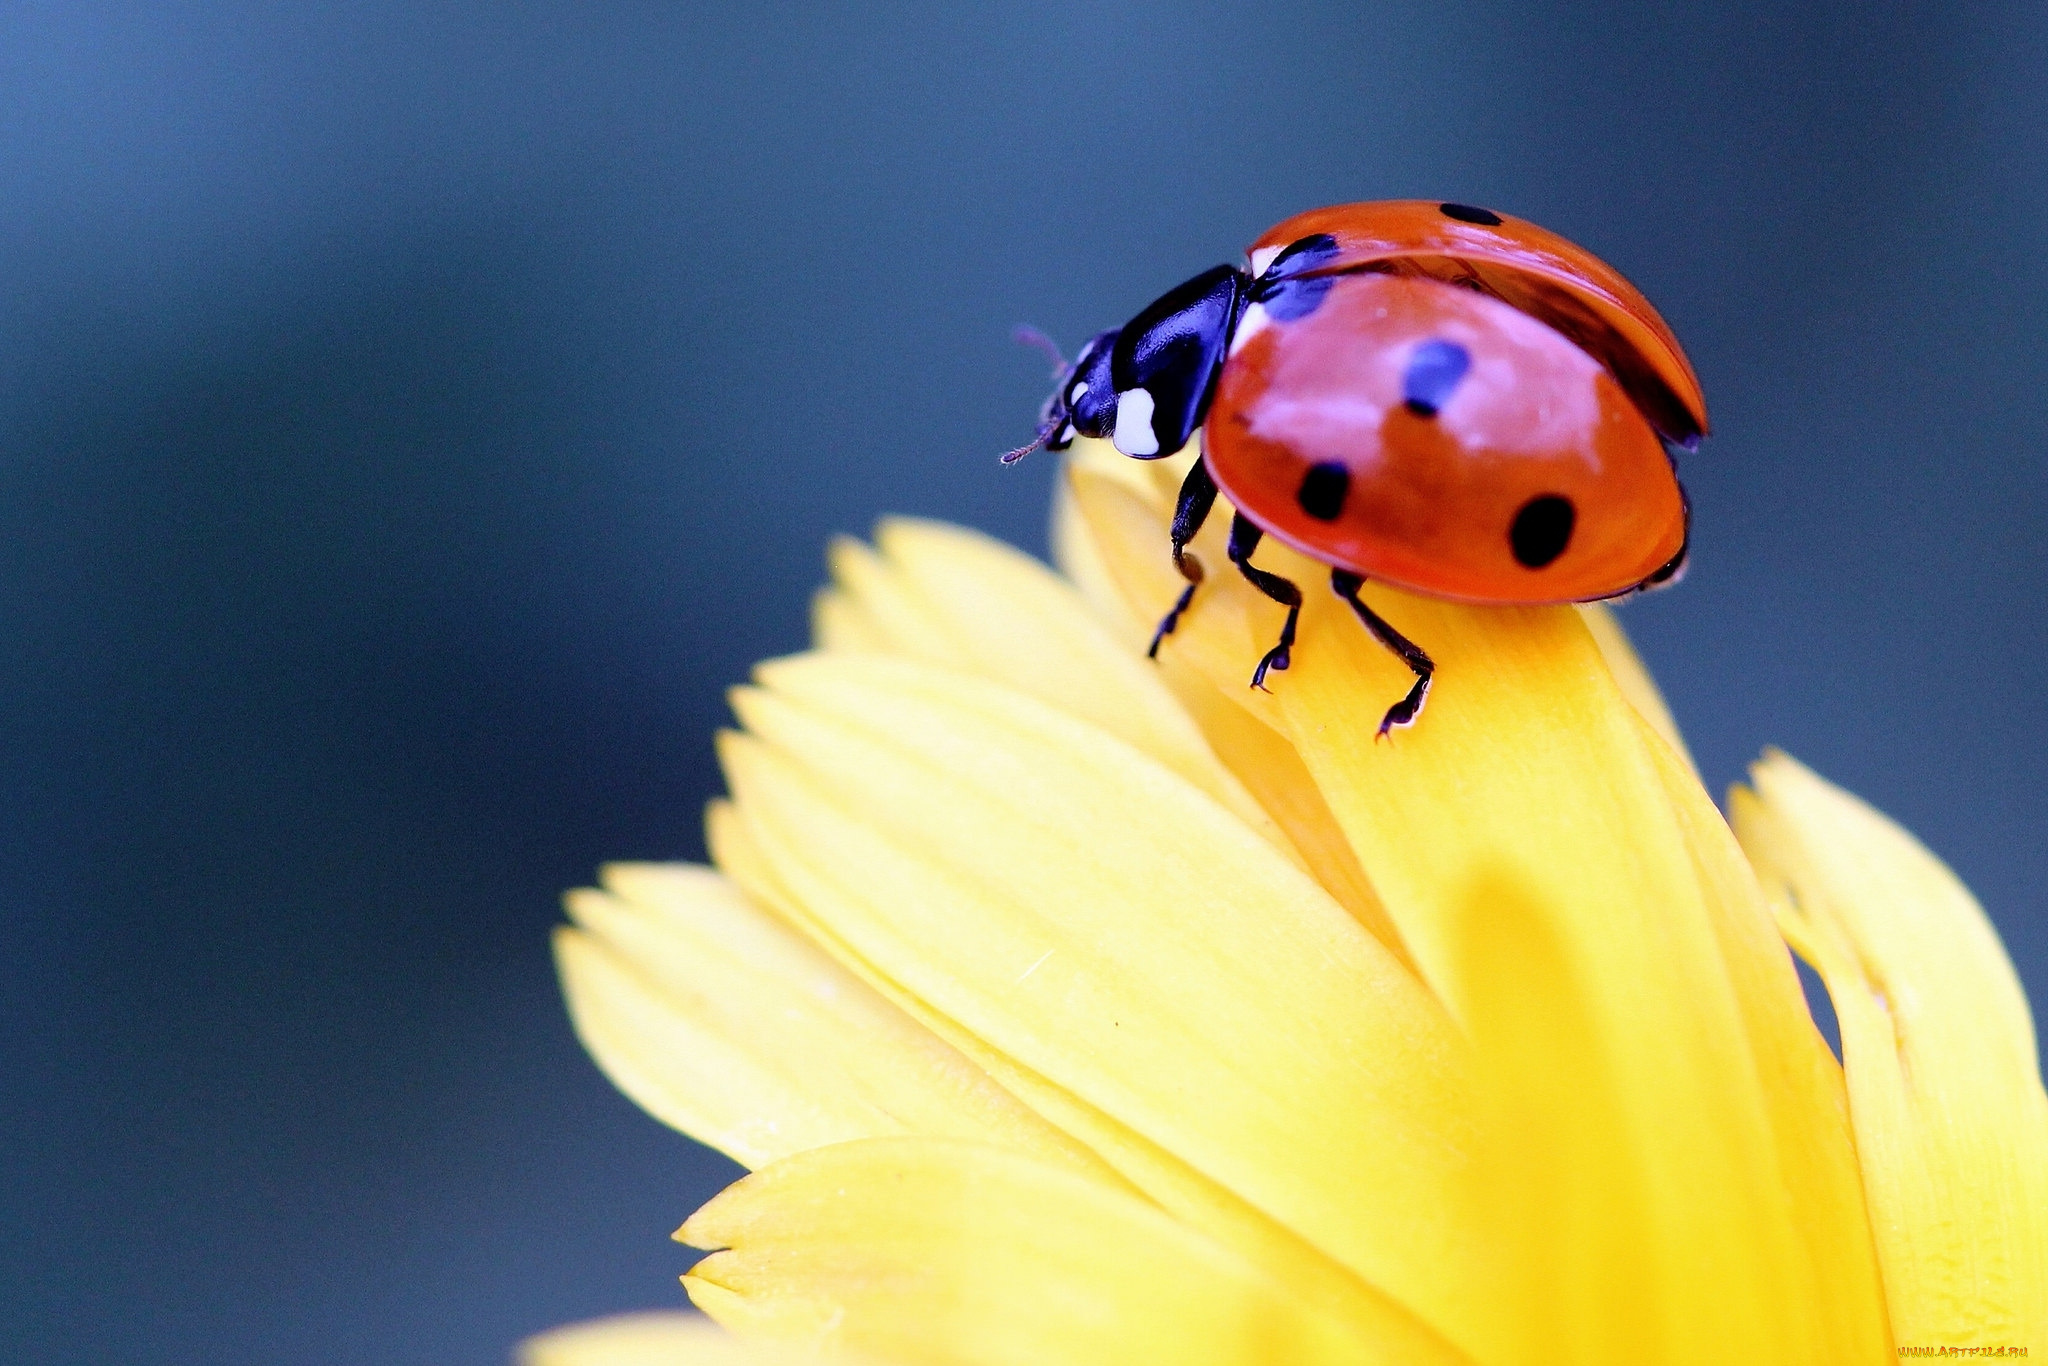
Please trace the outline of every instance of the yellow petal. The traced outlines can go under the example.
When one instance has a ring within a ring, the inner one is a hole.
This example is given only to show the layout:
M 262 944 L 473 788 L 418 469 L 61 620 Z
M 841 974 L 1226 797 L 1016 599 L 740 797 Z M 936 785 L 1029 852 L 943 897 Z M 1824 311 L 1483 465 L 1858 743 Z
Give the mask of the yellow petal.
M 1405 965 L 1413 969 L 1395 926 L 1386 913 L 1344 833 L 1305 765 L 1286 739 L 1241 708 L 1225 700 L 1210 682 L 1171 655 L 1159 664 L 1161 674 L 1201 726 L 1214 752 L 1238 777 L 1278 826 L 1320 884 Z
M 1183 585 L 1171 565 L 1168 543 L 1150 531 L 1164 529 L 1170 522 L 1179 486 L 1201 450 L 1200 431 L 1180 454 L 1158 461 L 1139 461 L 1123 456 L 1107 439 L 1079 438 L 1067 453 L 1054 500 L 1052 536 L 1056 564 L 1123 641 L 1142 650 L 1149 644 L 1161 615 Z M 1150 529 L 1142 539 L 1132 540 L 1107 534 L 1107 525 L 1097 526 L 1098 517 L 1114 523 L 1120 514 L 1078 495 L 1083 488 L 1119 490 Z M 1145 581 L 1171 590 L 1162 601 L 1133 597 L 1129 550 L 1141 546 L 1152 549 Z M 1227 560 L 1211 560 L 1208 567 L 1228 570 Z M 1221 522 L 1228 524 L 1227 503 L 1219 502 Z M 1149 577 L 1162 569 L 1166 577 Z
M 1200 614 L 1188 616 L 1159 652 L 1158 673 L 1200 727 L 1211 748 L 1285 835 L 1296 856 L 1353 916 L 1405 963 L 1408 953 L 1308 770 L 1293 753 L 1270 695 L 1245 686 L 1263 645 L 1254 648 L 1253 622 L 1280 610 L 1267 600 L 1250 596 L 1223 551 L 1230 507 L 1222 502 L 1194 545 L 1194 555 L 1211 569 L 1199 592 Z M 1082 573 L 1098 617 L 1145 623 L 1132 639 L 1148 644 L 1160 615 L 1172 605 L 1185 583 L 1173 569 L 1165 529 L 1172 507 L 1171 487 L 1191 461 L 1187 456 L 1153 464 L 1175 468 L 1132 471 L 1133 462 L 1103 441 L 1076 442 L 1061 489 L 1055 525 L 1063 566 Z
M 922 1140 L 879 1140 L 819 1150 L 774 1166 L 734 1186 L 692 1217 L 678 1236 L 698 1247 L 721 1248 L 684 1279 L 697 1303 L 736 1331 L 772 1340 L 860 1350 L 923 1366 L 1135 1366 L 1242 1366 L 1246 1363 L 1454 1362 L 1460 1359 L 1402 1315 L 1340 1321 L 1303 1302 L 1286 1283 L 1141 1201 L 1076 1175 L 976 1144 Z
M 1816 1360 L 1827 1315 L 1800 1293 L 1812 1283 L 1762 1089 L 1708 907 L 1657 766 L 1576 611 L 1480 609 L 1374 591 L 1375 607 L 1437 658 L 1439 683 L 1419 726 L 1379 741 L 1377 715 L 1405 686 L 1405 673 L 1331 595 L 1311 595 L 1294 668 L 1274 686 L 1289 728 L 1418 964 L 1456 1015 L 1497 1048 L 1493 1073 L 1539 1061 L 1550 1048 L 1552 1080 L 1510 1104 L 1517 1125 L 1551 1143 L 1553 1161 L 1616 1199 L 1591 1226 L 1554 1207 L 1508 1231 L 1522 1240 L 1515 1263 L 1572 1290 L 1565 1354 L 1596 1360 L 1609 1325 L 1630 1325 L 1642 1356 L 1660 1360 Z M 1511 1320 L 1491 1320 L 1496 1343 L 1530 1341 Z
M 913 587 L 872 548 L 855 538 L 837 535 L 831 542 L 827 558 L 835 585 L 820 593 L 821 600 L 837 596 L 848 600 L 885 649 L 901 649 L 905 645 L 943 655 L 951 653 L 941 622 L 935 621 L 928 606 L 920 600 Z
M 1763 878 L 1781 892 L 1786 933 L 1823 973 L 1840 1022 L 1851 1112 L 1896 1336 L 1901 1345 L 2032 1346 L 2048 1345 L 2048 1099 L 2042 1088 L 2032 1022 L 2021 987 L 1991 925 L 1965 887 L 1924 847 L 1883 815 L 1783 755 L 1772 754 L 1753 769 L 1754 791 L 1737 790 L 1731 799 L 1739 835 Z
M 1055 485 L 1051 535 L 1054 561 L 1062 575 L 1072 583 L 1090 609 L 1121 643 L 1133 652 L 1144 652 L 1156 627 L 1156 620 L 1141 620 L 1119 587 L 1074 497 L 1070 469 L 1063 469 Z
M 763 667 L 762 688 L 735 701 L 754 738 L 728 740 L 723 751 L 741 817 L 780 885 L 817 920 L 821 941 L 957 1042 L 963 1032 L 1044 1087 L 1026 1098 L 1068 1125 L 1149 1195 L 1191 1219 L 1219 1228 L 1234 1217 L 1192 1196 L 1175 1159 L 1401 1300 L 1469 1274 L 1485 1231 L 1445 1220 L 1446 1189 L 1461 1179 L 1471 1139 L 1462 1046 L 1444 1015 L 1397 960 L 1303 874 L 1204 793 L 1126 744 L 1023 696 L 962 675 L 870 656 L 813 656 Z
M 865 608 L 846 593 L 836 588 L 826 587 L 814 594 L 812 605 L 812 638 L 820 649 L 835 650 L 887 652 L 891 646 L 889 636 L 872 619 Z
M 827 946 L 887 998 L 960 1050 L 1038 1113 L 1087 1144 L 1099 1178 L 1110 1185 L 1133 1184 L 1156 1202 L 1287 1279 L 1308 1299 L 1344 1317 L 1383 1313 L 1383 1296 L 1291 1232 L 1151 1140 L 1030 1069 L 932 1007 L 870 964 L 835 930 L 833 921 L 814 914 L 780 880 L 745 819 L 729 801 L 712 804 L 706 828 L 717 862 L 756 898 L 773 903 L 790 923 L 801 924 L 814 942 Z M 722 750 L 729 763 L 778 763 L 773 753 L 748 754 L 742 737 L 727 736 Z
M 1881 1278 L 1869 1230 L 1842 1071 L 1812 1021 L 1784 942 L 1765 908 L 1769 904 L 1732 831 L 1700 785 L 1695 767 L 1662 696 L 1609 606 L 1595 602 L 1578 608 L 1621 692 L 1646 728 L 1645 749 L 1657 765 L 1703 889 L 1714 909 L 1709 921 L 1717 935 L 1765 1096 L 1797 1229 L 1808 1245 L 1806 1266 L 1825 1282 L 1811 1292 L 1814 1303 L 1834 1315 L 1823 1327 L 1823 1340 L 1860 1349 L 1849 1354 L 1857 1358 L 1889 1349 Z
M 1285 728 L 1271 695 L 1246 686 L 1255 662 L 1279 631 L 1282 608 L 1252 593 L 1228 560 L 1225 543 L 1231 512 L 1222 500 L 1192 545 L 1192 553 L 1207 571 L 1191 610 L 1161 646 L 1162 658 L 1183 661 L 1217 686 L 1220 695 L 1283 734 Z M 1090 543 L 1135 618 L 1156 622 L 1176 601 L 1185 583 L 1172 564 L 1166 532 L 1172 499 L 1091 462 L 1077 459 L 1068 469 L 1069 485 Z
M 1200 787 L 1278 843 L 1285 842 L 1264 812 L 1216 757 L 1149 662 L 1135 655 L 1087 610 L 1074 588 L 1032 558 L 979 533 L 930 521 L 892 517 L 878 528 L 876 551 L 848 539 L 835 543 L 831 557 L 838 588 L 821 595 L 816 612 L 822 641 L 883 651 L 987 677 L 1075 715 L 1132 744 Z
M 1761 1082 L 1785 1187 L 1783 1196 L 1806 1255 L 1794 1272 L 1812 1277 L 1810 1284 L 1792 1290 L 1814 1306 L 1822 1341 L 1833 1345 L 1845 1360 L 1874 1360 L 1892 1349 L 1883 1286 L 1870 1229 L 1841 1068 L 1814 1024 L 1786 947 L 1766 909 L 1768 902 L 1733 833 L 1703 791 L 1689 762 L 1644 715 L 1645 748 L 1655 759 L 1711 910 L 1710 918 L 1736 998 L 1753 1064 Z
M 652 1312 L 623 1315 L 566 1326 L 527 1340 L 519 1347 L 518 1366 L 788 1366 L 816 1359 L 782 1347 L 741 1342 L 699 1314 L 679 1312 Z
M 1619 691 L 1659 736 L 1696 776 L 1696 766 L 1665 700 L 1619 622 L 1613 608 L 1605 603 L 1580 604 L 1581 616 L 1599 648 Z
M 1501 1077 L 1514 1039 L 1550 1039 L 1563 1067 L 1583 1068 L 1597 1086 L 1583 1113 L 1557 1088 L 1495 1094 L 1494 1120 L 1549 1135 L 1567 1171 L 1614 1173 L 1612 1189 L 1634 1192 L 1580 1244 L 1555 1237 L 1571 1220 L 1536 1211 L 1497 1230 L 1510 1260 L 1542 1273 L 1524 1289 L 1554 1302 L 1567 1284 L 1606 1302 L 1570 1310 L 1584 1338 L 1532 1345 L 1503 1295 L 1463 1305 L 1416 1302 L 1436 1322 L 1460 1321 L 1485 1355 L 1584 1355 L 1608 1322 L 1641 1324 L 1648 1336 L 1638 1355 L 1676 1359 L 1864 1357 L 1883 1329 L 1872 1322 L 1869 1255 L 1857 1267 L 1853 1198 L 1844 1198 L 1840 1126 L 1795 1111 L 1827 1100 L 1811 1074 L 1811 1039 L 1787 1034 L 1792 986 L 1753 962 L 1765 915 L 1753 892 L 1706 901 L 1688 838 L 1666 791 L 1668 747 L 1647 739 L 1577 611 L 1472 609 L 1368 588 L 1369 600 L 1438 659 L 1437 688 L 1420 726 L 1377 741 L 1376 721 L 1412 680 L 1326 589 L 1327 569 L 1268 541 L 1259 561 L 1303 585 L 1308 599 L 1292 671 L 1272 677 L 1273 698 L 1249 692 L 1241 680 L 1278 632 L 1283 612 L 1231 574 L 1211 574 L 1164 654 L 1204 675 L 1217 692 L 1285 735 L 1316 779 L 1406 950 L 1461 1020 L 1497 1019 L 1517 997 L 1478 999 L 1527 973 L 1530 1010 L 1558 1017 L 1496 1031 L 1487 1075 Z M 1076 452 L 1071 478 L 1077 516 L 1066 537 L 1082 543 L 1135 616 L 1172 599 L 1165 547 L 1167 496 L 1089 450 Z M 1484 927 L 1516 915 L 1537 916 L 1524 963 L 1489 951 Z M 1830 1171 L 1835 1183 L 1811 1210 L 1787 1199 L 1808 1168 Z M 1840 1275 L 1818 1265 L 1839 1233 L 1849 1269 Z M 1644 675 L 1632 699 L 1647 717 L 1663 714 Z M 1562 973 L 1581 995 L 1552 999 Z M 1716 924 L 1727 913 L 1749 917 L 1740 931 Z M 1543 1103 L 1565 1111 L 1502 1118 Z M 1753 960 L 1739 970 L 1723 956 L 1739 949 Z M 1753 995 L 1776 1003 L 1752 1021 Z
M 606 890 L 572 892 L 566 902 L 577 925 L 557 931 L 557 955 L 572 1020 L 588 1050 L 618 1087 L 654 1116 L 754 1168 L 804 1149 L 856 1138 L 898 1134 L 951 1135 L 1007 1144 L 1053 1161 L 1091 1165 L 1082 1149 L 1016 1101 L 981 1070 L 822 953 L 761 912 L 713 870 L 687 865 L 618 864 L 605 869 Z

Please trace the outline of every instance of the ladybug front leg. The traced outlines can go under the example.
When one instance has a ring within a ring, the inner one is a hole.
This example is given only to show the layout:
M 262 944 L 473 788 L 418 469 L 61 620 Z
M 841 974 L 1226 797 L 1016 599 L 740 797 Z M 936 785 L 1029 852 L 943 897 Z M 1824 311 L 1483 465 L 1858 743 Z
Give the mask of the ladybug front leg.
M 1402 660 L 1416 674 L 1416 681 L 1407 695 L 1386 712 L 1378 728 L 1377 736 L 1385 736 L 1392 727 L 1411 725 L 1420 714 L 1432 682 L 1435 665 L 1429 656 L 1364 603 L 1359 596 L 1364 580 L 1361 575 L 1333 568 L 1331 578 L 1333 590 L 1351 606 L 1362 622 L 1381 644 Z
M 1159 623 L 1147 652 L 1148 656 L 1156 658 L 1161 642 L 1176 629 L 1180 618 L 1190 605 L 1195 591 L 1205 577 L 1201 562 L 1186 554 L 1186 547 L 1199 532 L 1213 507 L 1218 491 L 1203 458 L 1198 457 L 1185 476 L 1178 495 L 1171 531 L 1172 556 L 1175 565 L 1187 583 L 1174 605 Z
M 1250 558 L 1263 536 L 1262 530 L 1240 512 L 1234 515 L 1228 543 L 1228 556 L 1248 581 L 1262 593 L 1287 607 L 1288 611 L 1278 642 L 1264 655 L 1254 670 L 1251 687 L 1264 689 L 1264 680 L 1269 670 L 1286 670 L 1291 662 L 1291 647 L 1295 638 L 1302 601 L 1300 590 L 1290 579 L 1250 565 Z

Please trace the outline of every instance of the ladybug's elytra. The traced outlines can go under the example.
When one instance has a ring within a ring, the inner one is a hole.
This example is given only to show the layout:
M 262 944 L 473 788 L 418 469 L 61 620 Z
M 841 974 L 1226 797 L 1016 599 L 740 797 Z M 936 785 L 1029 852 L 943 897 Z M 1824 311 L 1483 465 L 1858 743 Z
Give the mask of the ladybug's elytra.
M 1257 663 L 1251 685 L 1288 666 L 1302 598 L 1294 582 L 1249 563 L 1266 533 L 1332 567 L 1331 582 L 1366 627 L 1417 675 L 1412 690 L 1386 713 L 1378 732 L 1416 720 L 1435 669 L 1428 655 L 1376 614 L 1358 595 L 1367 577 L 1429 595 L 1487 604 L 1563 603 L 1612 597 L 1675 580 L 1684 565 L 1690 514 L 1668 447 L 1695 448 L 1708 425 L 1701 388 L 1674 335 L 1646 299 L 1604 261 L 1536 225 L 1458 203 L 1387 201 L 1320 208 L 1280 223 L 1252 245 L 1244 267 L 1218 266 L 1169 291 L 1123 327 L 1096 335 L 1064 371 L 1041 416 L 1037 445 L 1064 450 L 1077 435 L 1108 437 L 1123 454 L 1147 460 L 1173 455 L 1204 427 L 1203 452 L 1181 486 L 1170 538 L 1175 563 L 1189 583 L 1155 632 L 1153 654 L 1189 606 L 1204 571 L 1186 551 L 1221 491 L 1236 508 L 1227 554 L 1251 584 L 1289 609 L 1277 644 Z

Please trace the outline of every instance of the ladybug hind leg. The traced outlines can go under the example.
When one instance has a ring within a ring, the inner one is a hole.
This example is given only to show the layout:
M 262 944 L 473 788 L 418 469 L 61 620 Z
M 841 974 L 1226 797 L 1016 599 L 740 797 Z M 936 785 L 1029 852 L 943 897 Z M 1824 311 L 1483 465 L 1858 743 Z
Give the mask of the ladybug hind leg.
M 1176 629 L 1182 615 L 1189 607 L 1196 589 L 1204 580 L 1204 570 L 1199 560 L 1187 554 L 1186 547 L 1199 532 L 1213 508 L 1218 492 L 1202 458 L 1198 458 L 1190 468 L 1179 490 L 1171 531 L 1172 556 L 1175 566 L 1187 583 L 1176 602 L 1159 623 L 1147 652 L 1148 657 L 1156 658 L 1161 642 Z
M 1399 632 L 1363 602 L 1359 595 L 1364 577 L 1342 569 L 1332 569 L 1331 581 L 1333 590 L 1350 605 L 1361 621 L 1380 643 L 1399 658 L 1416 676 L 1416 681 L 1406 696 L 1387 710 L 1378 728 L 1377 736 L 1385 736 L 1392 727 L 1411 725 L 1420 714 L 1432 682 L 1435 666 L 1429 655 Z
M 1229 538 L 1228 555 L 1246 579 L 1263 594 L 1287 607 L 1288 611 L 1277 644 L 1261 658 L 1252 675 L 1251 687 L 1264 689 L 1264 680 L 1269 670 L 1285 670 L 1291 664 L 1291 648 L 1294 643 L 1302 601 L 1300 589 L 1291 580 L 1252 565 L 1249 560 L 1264 535 L 1259 527 L 1240 512 L 1234 515 Z

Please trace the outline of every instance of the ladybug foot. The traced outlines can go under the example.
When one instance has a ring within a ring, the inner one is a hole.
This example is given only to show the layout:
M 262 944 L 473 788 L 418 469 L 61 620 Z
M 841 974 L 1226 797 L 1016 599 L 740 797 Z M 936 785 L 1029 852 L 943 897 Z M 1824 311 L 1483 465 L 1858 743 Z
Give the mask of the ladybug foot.
M 1251 688 L 1267 691 L 1264 681 L 1269 670 L 1285 671 L 1290 666 L 1291 656 L 1288 644 L 1284 643 L 1274 647 L 1264 655 L 1255 669 L 1251 682 Z
M 1191 559 L 1188 564 L 1194 571 L 1194 579 L 1184 588 L 1174 605 L 1158 624 L 1147 651 L 1147 657 L 1156 659 L 1161 645 L 1176 629 L 1182 616 L 1190 605 L 1199 581 L 1200 569 Z
M 1407 695 L 1386 712 L 1376 732 L 1376 740 L 1387 735 L 1392 728 L 1412 725 L 1418 717 L 1426 700 L 1436 667 L 1429 655 L 1404 636 L 1369 607 L 1360 596 L 1364 578 L 1347 570 L 1333 569 L 1331 579 L 1333 590 L 1350 605 L 1361 622 L 1379 642 L 1415 673 L 1415 681 Z
M 1375 739 L 1384 738 L 1394 727 L 1406 727 L 1412 725 L 1419 716 L 1429 691 L 1430 677 L 1419 677 L 1407 695 L 1387 710 L 1377 730 Z
M 1287 614 L 1276 645 L 1264 655 L 1253 674 L 1251 687 L 1265 691 L 1264 680 L 1269 670 L 1285 670 L 1291 661 L 1290 650 L 1296 636 L 1302 600 L 1299 588 L 1289 579 L 1251 565 L 1250 558 L 1264 535 L 1260 528 L 1239 512 L 1234 515 L 1228 543 L 1228 555 L 1247 581 L 1264 596 L 1287 607 Z

